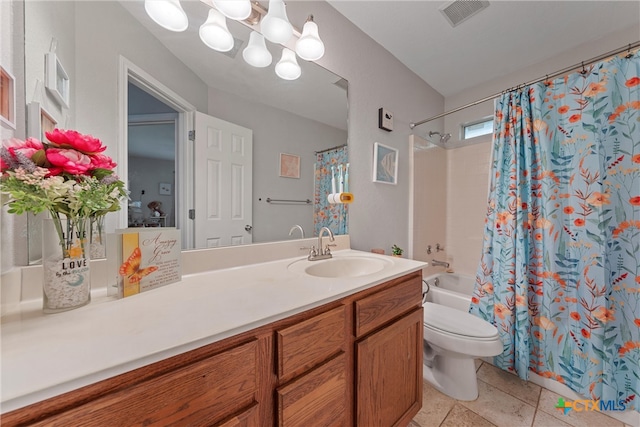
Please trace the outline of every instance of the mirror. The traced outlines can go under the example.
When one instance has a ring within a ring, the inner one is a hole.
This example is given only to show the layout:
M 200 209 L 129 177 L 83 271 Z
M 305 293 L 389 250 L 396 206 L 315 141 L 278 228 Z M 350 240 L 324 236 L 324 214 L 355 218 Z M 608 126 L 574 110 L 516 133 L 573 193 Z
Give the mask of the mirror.
M 73 129 L 98 137 L 108 146 L 108 152 L 119 164 L 118 173 L 127 180 L 140 171 L 126 167 L 127 156 L 120 152 L 127 133 L 118 115 L 122 105 L 122 82 L 118 81 L 123 58 L 159 82 L 198 111 L 251 130 L 253 135 L 251 218 L 246 225 L 250 227 L 253 243 L 299 238 L 299 233 L 289 236 L 292 225 L 299 224 L 304 228 L 306 237 L 312 236 L 314 227 L 314 205 L 304 203 L 267 203 L 266 199 L 287 200 L 313 200 L 316 153 L 347 143 L 347 81 L 315 64 L 298 59 L 303 74 L 298 80 L 286 81 L 275 76 L 274 67 L 281 56 L 282 47 L 266 42 L 273 57 L 271 66 L 259 69 L 250 66 L 242 59 L 242 49 L 246 46 L 251 30 L 241 23 L 227 20 L 228 28 L 236 40 L 236 47 L 229 53 L 220 53 L 207 48 L 198 37 L 199 26 L 205 21 L 209 7 L 201 1 L 181 1 L 189 20 L 189 28 L 183 33 L 169 32 L 156 24 L 145 14 L 143 1 L 33 1 L 25 2 L 25 99 L 27 104 L 38 103 L 43 111 L 55 119 L 58 127 Z M 149 216 L 148 204 L 162 195 L 164 210 L 172 210 L 172 221 L 179 226 L 189 220 L 185 213 L 196 204 L 199 193 L 191 200 L 183 189 L 193 185 L 191 173 L 185 173 L 183 182 L 163 179 L 130 195 L 133 201 L 140 202 L 143 217 Z M 44 54 L 55 51 L 69 78 L 70 95 L 68 107 L 61 105 L 44 86 Z M 299 156 L 299 178 L 280 175 L 281 154 Z M 39 253 L 39 226 L 29 228 L 29 259 L 37 260 Z M 107 232 L 127 226 L 126 211 L 124 218 L 109 213 L 106 226 Z M 313 2 L 303 2 L 300 6 L 312 14 Z M 185 156 L 178 146 L 177 157 Z M 294 26 L 301 27 L 303 23 L 292 22 Z M 185 168 L 178 162 L 176 169 Z

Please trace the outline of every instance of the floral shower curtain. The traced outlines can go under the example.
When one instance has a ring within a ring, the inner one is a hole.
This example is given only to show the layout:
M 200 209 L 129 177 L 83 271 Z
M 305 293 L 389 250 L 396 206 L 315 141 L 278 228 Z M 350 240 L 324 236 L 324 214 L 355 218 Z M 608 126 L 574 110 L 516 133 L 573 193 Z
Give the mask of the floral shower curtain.
M 336 235 L 348 234 L 348 204 L 330 204 L 327 199 L 327 195 L 332 192 L 331 179 L 331 167 L 334 166 L 337 174 L 337 166 L 341 165 L 345 166 L 348 162 L 347 147 L 346 145 L 316 154 L 315 174 L 314 205 L 314 236 L 318 235 L 321 228 L 326 226 Z
M 495 364 L 527 380 L 528 370 L 565 384 L 582 395 L 607 402 L 615 409 L 637 409 L 640 390 L 640 57 L 637 51 L 627 57 L 623 55 L 595 64 L 585 71 L 504 94 L 496 103 L 492 172 L 483 250 L 470 311 L 496 325 L 504 344 L 504 352 L 495 358 Z

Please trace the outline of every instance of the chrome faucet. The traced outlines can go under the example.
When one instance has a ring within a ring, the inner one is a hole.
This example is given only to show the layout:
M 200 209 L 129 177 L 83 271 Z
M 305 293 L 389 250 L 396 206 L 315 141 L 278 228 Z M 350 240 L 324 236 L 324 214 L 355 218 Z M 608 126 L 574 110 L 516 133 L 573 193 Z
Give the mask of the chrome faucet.
M 327 227 L 322 227 L 319 233 L 318 238 L 318 250 L 313 246 L 311 247 L 310 252 L 308 258 L 309 261 L 313 261 L 332 258 L 332 255 L 329 246 L 335 246 L 327 244 L 323 250 L 323 243 L 322 239 L 326 232 L 328 233 L 330 242 L 334 242 L 335 238 L 331 230 Z
M 296 224 L 291 228 L 289 232 L 289 235 L 290 237 L 297 228 L 300 231 L 301 235 L 301 239 L 304 239 L 304 231 L 301 225 Z
M 433 259 L 432 260 L 432 266 L 436 267 L 437 266 L 448 268 L 450 267 L 450 264 L 448 262 L 440 261 Z

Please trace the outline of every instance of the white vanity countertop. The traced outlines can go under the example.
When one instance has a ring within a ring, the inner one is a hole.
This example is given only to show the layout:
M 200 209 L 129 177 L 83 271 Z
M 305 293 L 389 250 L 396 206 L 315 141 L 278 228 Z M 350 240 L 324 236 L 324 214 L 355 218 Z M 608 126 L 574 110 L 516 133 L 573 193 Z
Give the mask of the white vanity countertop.
M 47 315 L 42 314 L 41 302 L 24 303 L 21 312 L 2 320 L 1 340 L 1 413 L 7 412 L 226 338 L 341 298 L 424 267 L 426 263 L 347 249 L 333 253 L 335 257 L 355 256 L 379 257 L 390 265 L 382 271 L 358 277 L 340 278 L 321 278 L 290 270 L 287 266 L 303 257 L 298 257 L 184 276 L 180 282 L 123 299 L 109 301 L 106 297 L 94 299 L 88 306 L 66 312 Z

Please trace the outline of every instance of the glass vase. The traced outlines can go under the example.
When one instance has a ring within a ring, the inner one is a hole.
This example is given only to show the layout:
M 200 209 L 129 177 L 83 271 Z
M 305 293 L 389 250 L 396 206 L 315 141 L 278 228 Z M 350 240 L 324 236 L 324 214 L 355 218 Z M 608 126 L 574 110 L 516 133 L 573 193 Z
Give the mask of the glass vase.
M 90 258 L 96 260 L 94 259 L 106 258 L 106 246 L 104 222 L 105 222 L 105 215 L 98 216 L 91 216 L 89 220 L 90 224 L 90 233 L 89 237 L 90 247 Z
M 53 218 L 43 220 L 43 309 L 45 313 L 53 313 L 65 311 L 83 306 L 90 302 L 90 258 L 88 240 L 90 223 L 88 218 L 66 218 L 52 214 Z

